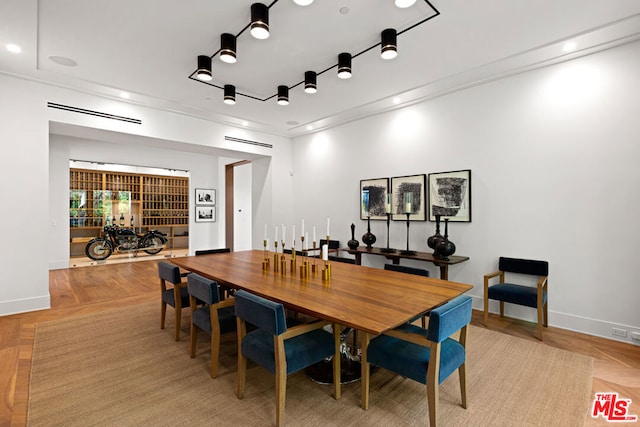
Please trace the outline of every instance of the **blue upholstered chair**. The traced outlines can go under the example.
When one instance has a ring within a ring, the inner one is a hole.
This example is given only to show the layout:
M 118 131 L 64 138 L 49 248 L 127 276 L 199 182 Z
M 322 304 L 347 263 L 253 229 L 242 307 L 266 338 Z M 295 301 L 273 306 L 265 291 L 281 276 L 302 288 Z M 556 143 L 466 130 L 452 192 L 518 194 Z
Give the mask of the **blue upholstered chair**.
M 385 264 L 384 269 L 389 271 L 393 271 L 422 276 L 427 277 L 430 275 L 428 270 L 396 264 Z M 423 328 L 426 328 L 426 318 L 427 314 L 420 316 Z M 411 320 L 414 321 L 415 319 Z
M 182 281 L 182 277 L 178 266 L 162 261 L 158 263 L 158 268 L 160 280 L 161 300 L 161 329 L 165 328 L 166 309 L 167 305 L 174 307 L 175 311 L 175 341 L 179 341 L 180 337 L 181 313 L 181 308 L 189 306 L 189 297 L 187 289 L 187 283 Z M 167 286 L 169 284 L 172 286 Z
M 236 322 L 233 299 L 220 300 L 220 291 L 217 282 L 203 277 L 195 273 L 188 275 L 188 291 L 190 298 L 191 315 L 190 336 L 190 357 L 194 359 L 197 342 L 198 328 L 211 336 L 211 377 L 215 379 L 217 375 L 221 334 L 236 331 Z
M 237 395 L 240 400 L 244 394 L 247 358 L 260 365 L 276 376 L 276 425 L 284 425 L 284 413 L 287 376 L 333 355 L 334 398 L 339 399 L 340 392 L 339 328 L 333 324 L 333 336 L 321 328 L 330 322 L 319 321 L 307 324 L 301 324 L 288 328 L 285 319 L 285 311 L 283 305 L 241 290 L 235 293 L 235 310 L 237 318 L 238 344 L 238 372 Z M 247 333 L 246 323 L 253 325 L 257 328 Z
M 488 274 L 484 276 L 484 325 L 488 325 L 488 303 L 489 299 L 500 301 L 500 316 L 504 318 L 504 302 L 531 307 L 537 309 L 537 333 L 538 339 L 543 340 L 543 328 L 548 326 L 547 294 L 548 280 L 548 262 L 545 261 L 500 257 L 498 271 Z M 536 276 L 538 285 L 534 286 L 505 282 L 505 272 Z M 499 283 L 490 285 L 490 280 L 499 277 Z
M 412 324 L 405 324 L 373 339 L 369 343 L 363 342 L 362 362 L 362 407 L 368 410 L 370 364 L 386 369 L 426 385 L 430 426 L 435 427 L 437 423 L 438 393 L 439 385 L 455 371 L 459 371 L 462 407 L 466 409 L 467 405 L 466 386 L 466 350 L 467 326 L 471 320 L 472 304 L 471 297 L 461 296 L 431 311 L 428 328 L 424 329 Z M 457 331 L 461 331 L 458 340 L 451 338 Z M 365 341 L 369 340 L 366 333 Z

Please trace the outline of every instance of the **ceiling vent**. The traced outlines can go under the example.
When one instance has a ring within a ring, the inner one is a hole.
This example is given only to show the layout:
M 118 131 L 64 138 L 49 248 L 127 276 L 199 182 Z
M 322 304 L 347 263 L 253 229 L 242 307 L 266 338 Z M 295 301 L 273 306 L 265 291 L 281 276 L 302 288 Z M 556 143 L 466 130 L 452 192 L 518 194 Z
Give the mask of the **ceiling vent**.
M 237 142 L 252 145 L 261 146 L 259 147 L 273 148 L 273 146 L 274 145 L 265 143 L 254 141 L 238 138 L 227 136 L 223 137 L 226 141 Z
M 122 121 L 130 123 L 138 124 L 142 124 L 142 120 L 127 117 L 110 114 L 97 111 L 80 108 L 56 103 L 48 102 L 47 105 L 50 109 L 51 108 L 73 112 L 114 120 Z

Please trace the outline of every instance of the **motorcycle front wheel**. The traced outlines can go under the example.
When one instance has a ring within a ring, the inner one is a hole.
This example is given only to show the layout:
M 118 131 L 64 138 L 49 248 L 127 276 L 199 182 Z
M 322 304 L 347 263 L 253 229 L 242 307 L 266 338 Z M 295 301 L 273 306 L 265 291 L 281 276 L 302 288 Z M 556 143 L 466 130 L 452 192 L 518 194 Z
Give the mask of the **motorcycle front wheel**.
M 164 247 L 164 241 L 160 237 L 156 236 L 151 236 L 146 238 L 142 242 L 142 246 L 147 254 L 151 254 L 151 255 L 159 253 Z
M 110 241 L 103 239 L 95 239 L 90 241 L 85 248 L 85 254 L 91 259 L 99 261 L 106 259 L 113 253 L 113 247 Z

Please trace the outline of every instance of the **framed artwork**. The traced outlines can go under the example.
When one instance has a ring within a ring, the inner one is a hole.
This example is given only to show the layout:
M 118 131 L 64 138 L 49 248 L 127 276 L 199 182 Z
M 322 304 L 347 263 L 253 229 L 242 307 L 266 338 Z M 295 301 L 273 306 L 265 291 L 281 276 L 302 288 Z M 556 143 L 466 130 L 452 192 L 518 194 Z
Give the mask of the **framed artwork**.
M 216 206 L 195 206 L 195 222 L 216 222 Z
M 453 222 L 471 222 L 471 169 L 436 173 L 428 174 L 428 199 L 429 221 L 436 221 L 436 215 L 440 215 L 442 219 L 447 218 Z
M 391 210 L 393 220 L 407 220 L 406 214 L 409 213 L 409 220 L 418 221 L 426 221 L 425 184 L 426 174 L 420 174 L 418 175 L 404 176 L 391 178 L 391 187 L 392 197 Z
M 216 196 L 216 189 L 203 189 L 195 188 L 195 204 L 198 206 L 215 206 Z
M 375 179 L 366 179 L 360 181 L 360 219 L 366 220 L 369 215 L 372 220 L 386 220 L 386 215 L 387 203 L 391 203 L 388 199 L 389 182 L 388 178 L 379 178 Z

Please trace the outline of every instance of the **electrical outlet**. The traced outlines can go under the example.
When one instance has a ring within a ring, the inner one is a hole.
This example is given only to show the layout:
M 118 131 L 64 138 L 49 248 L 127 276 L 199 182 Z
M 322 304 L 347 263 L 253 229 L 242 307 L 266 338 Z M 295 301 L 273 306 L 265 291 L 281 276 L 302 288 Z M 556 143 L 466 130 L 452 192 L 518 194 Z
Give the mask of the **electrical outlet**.
M 640 342 L 640 333 L 638 332 L 632 332 L 631 334 L 631 338 L 633 341 Z
M 615 336 L 623 338 L 626 338 L 627 336 L 627 331 L 624 329 L 616 328 L 612 328 L 612 335 Z

